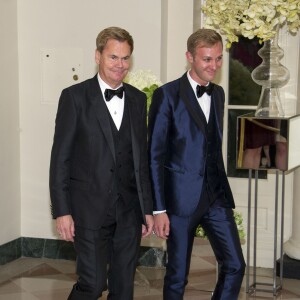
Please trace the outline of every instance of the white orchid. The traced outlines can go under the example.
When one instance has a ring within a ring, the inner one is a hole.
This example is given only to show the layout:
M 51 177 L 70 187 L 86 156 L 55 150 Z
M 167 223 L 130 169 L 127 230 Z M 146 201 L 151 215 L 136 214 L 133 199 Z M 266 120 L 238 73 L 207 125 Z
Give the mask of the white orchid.
M 125 77 L 124 82 L 128 83 L 145 93 L 147 97 L 147 111 L 148 111 L 152 100 L 152 96 L 155 89 L 162 85 L 161 81 L 158 80 L 154 73 L 150 70 L 136 70 L 138 71 L 134 71 L 128 72 L 127 76 Z
M 222 0 L 218 1 L 212 0 L 206 0 L 202 8 L 203 13 L 206 15 L 205 27 L 219 30 L 221 34 L 225 35 L 227 40 L 226 48 L 230 48 L 231 44 L 238 41 L 238 34 L 251 39 L 257 36 L 261 43 L 270 39 L 276 34 L 276 26 L 286 24 L 288 29 L 292 33 L 296 33 L 300 27 L 300 0 Z
M 149 88 L 154 84 L 158 85 L 159 86 L 162 84 L 151 70 L 139 70 L 135 71 L 129 71 L 124 81 L 132 85 L 142 91 L 143 91 L 144 88 Z

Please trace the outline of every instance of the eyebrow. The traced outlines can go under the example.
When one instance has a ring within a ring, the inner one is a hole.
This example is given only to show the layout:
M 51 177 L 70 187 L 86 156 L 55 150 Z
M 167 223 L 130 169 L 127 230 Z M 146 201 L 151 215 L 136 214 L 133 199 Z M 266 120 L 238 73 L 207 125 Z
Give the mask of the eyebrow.
M 114 54 L 109 54 L 110 57 L 114 57 L 122 59 L 126 59 L 131 57 L 131 55 L 127 55 L 123 57 L 119 57 L 118 55 Z
M 213 57 L 209 56 L 203 56 L 204 59 L 213 59 Z M 223 54 L 220 55 L 215 58 L 223 58 Z

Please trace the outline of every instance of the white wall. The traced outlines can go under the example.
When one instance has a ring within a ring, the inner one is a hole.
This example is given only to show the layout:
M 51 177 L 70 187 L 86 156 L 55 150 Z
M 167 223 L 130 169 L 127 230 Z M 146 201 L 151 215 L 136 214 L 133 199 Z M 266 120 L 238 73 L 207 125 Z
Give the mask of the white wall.
M 50 211 L 50 203 L 48 187 L 48 178 L 49 160 L 52 143 L 54 124 L 60 90 L 66 86 L 65 81 L 71 84 L 72 80 L 61 78 L 60 65 L 56 64 L 54 71 L 47 69 L 43 63 L 44 50 L 65 55 L 65 61 L 80 61 L 80 81 L 95 75 L 96 69 L 94 59 L 95 39 L 100 30 L 108 26 L 120 26 L 125 28 L 134 36 L 135 48 L 133 55 L 133 70 L 142 69 L 150 69 L 161 79 L 161 45 L 166 42 L 163 38 L 161 32 L 168 38 L 179 30 L 177 18 L 170 18 L 167 26 L 162 31 L 162 22 L 169 14 L 182 7 L 183 24 L 180 28 L 181 36 L 174 36 L 172 46 L 165 55 L 170 56 L 168 74 L 172 79 L 181 75 L 185 70 L 186 64 L 183 45 L 191 31 L 192 4 L 186 5 L 185 0 L 171 1 L 162 17 L 162 1 L 130 0 L 125 1 L 117 0 L 91 0 L 83 4 L 80 0 L 49 1 L 41 0 L 1 0 L 0 7 L 1 36 L 3 41 L 0 60 L 3 72 L 1 74 L 0 81 L 3 86 L 0 91 L 1 101 L 0 117 L 1 121 L 0 136 L 2 141 L 0 157 L 1 192 L 0 197 L 0 245 L 21 236 L 47 238 L 56 237 Z
M 184 0 L 164 0 L 162 3 L 162 29 L 161 36 L 162 34 L 161 53 L 161 80 L 164 82 L 171 81 L 182 76 L 187 69 L 187 62 L 185 56 L 187 46 L 186 43 L 188 38 L 193 31 L 193 2 Z
M 161 80 L 161 45 L 166 43 L 162 36 L 162 30 L 168 39 L 172 36 L 172 47 L 168 48 L 166 55 L 170 66 L 168 70 L 169 77 L 175 78 L 181 75 L 185 70 L 186 63 L 185 56 L 185 42 L 192 29 L 192 3 L 187 5 L 185 0 L 171 1 L 162 16 L 162 3 L 158 0 L 147 1 L 143 0 L 112 0 L 108 1 L 91 0 L 83 4 L 81 0 L 48 1 L 42 0 L 18 0 L 18 9 L 19 53 L 20 61 L 19 70 L 20 90 L 21 158 L 21 170 L 22 236 L 50 238 L 55 237 L 55 233 L 50 213 L 50 202 L 48 188 L 48 176 L 49 160 L 53 134 L 54 122 L 59 94 L 55 97 L 44 99 L 45 93 L 43 78 L 47 73 L 42 64 L 44 49 L 52 51 L 62 51 L 68 59 L 74 56 L 76 62 L 81 60 L 81 81 L 94 75 L 96 71 L 94 60 L 95 39 L 100 30 L 108 26 L 118 26 L 126 28 L 133 36 L 135 44 L 135 49 L 133 55 L 133 70 L 140 69 L 151 69 Z M 177 8 L 181 14 L 183 24 L 178 28 L 178 18 L 168 18 L 168 14 L 172 14 Z M 59 77 L 61 73 L 58 67 L 57 76 L 53 78 L 55 88 L 62 83 Z M 169 19 L 168 26 L 162 27 L 162 20 Z M 173 35 L 180 30 L 181 34 Z
M 146 1 L 136 0 L 119 1 L 115 0 L 106 1 L 90 0 L 83 3 L 81 0 L 48 1 L 42 0 L 18 0 L 19 56 L 20 60 L 19 69 L 21 143 L 21 189 L 22 207 L 21 236 L 50 238 L 54 237 L 53 224 L 50 213 L 50 202 L 48 188 L 48 179 L 49 159 L 52 142 L 55 116 L 59 94 L 48 103 L 41 102 L 42 80 L 41 49 L 55 49 L 63 51 L 67 57 L 73 55 L 79 48 L 82 53 L 82 80 L 92 77 L 96 72 L 96 66 L 94 61 L 95 41 L 97 34 L 104 28 L 110 26 L 119 26 L 128 30 L 133 36 L 135 43 L 135 49 L 133 53 L 134 69 L 150 69 L 159 76 L 160 68 L 160 36 L 161 4 L 159 0 Z M 58 67 L 57 79 L 60 74 Z
M 50 73 L 45 71 L 42 54 L 43 49 L 62 52 L 68 60 L 80 61 L 80 81 L 93 76 L 96 71 L 94 60 L 95 39 L 99 31 L 105 27 L 114 25 L 126 28 L 134 36 L 135 48 L 133 55 L 133 69 L 150 69 L 164 81 L 172 80 L 182 75 L 186 68 L 185 52 L 186 40 L 193 30 L 193 4 L 199 3 L 195 0 L 188 3 L 184 0 L 148 0 L 89 0 L 84 3 L 80 0 L 47 1 L 43 0 L 0 0 L 0 30 L 3 43 L 1 50 L 0 62 L 3 71 L 0 76 L 1 89 L 0 132 L 1 143 L 0 164 L 0 227 L 0 245 L 20 236 L 48 238 L 56 238 L 51 218 L 48 185 L 49 160 L 59 93 L 54 88 L 48 101 L 44 101 L 45 91 L 43 77 Z M 270 176 L 268 181 L 262 181 L 262 211 L 266 218 L 262 217 L 262 240 L 267 242 L 262 247 L 262 264 L 270 265 L 272 244 L 270 240 L 272 233 L 272 204 L 273 199 L 272 188 L 275 178 Z M 245 211 L 247 203 L 247 179 L 230 179 L 238 210 Z M 292 178 L 287 178 L 286 219 L 290 219 L 292 198 Z M 64 78 L 60 78 L 62 65 L 57 64 L 50 87 L 65 87 Z M 225 54 L 223 68 L 218 82 L 223 86 L 227 95 L 228 68 Z M 292 70 L 297 67 L 292 56 L 284 64 Z M 288 239 L 291 229 L 291 224 L 287 222 L 285 239 Z M 224 141 L 226 146 L 227 127 L 225 123 Z M 299 38 L 292 43 L 299 44 Z M 21 130 L 19 143 L 19 125 Z M 194 19 L 199 16 L 195 12 Z M 291 90 L 296 91 L 294 86 Z M 21 161 L 19 166 L 19 156 Z
M 1 142 L 0 151 L 0 245 L 19 237 L 21 228 L 20 223 L 21 210 L 20 209 L 20 171 L 19 148 L 19 120 L 18 97 L 18 60 L 17 45 L 18 41 L 17 36 L 17 0 L 8 0 L 4 1 L 0 0 L 0 35 L 1 39 L 0 58 L 0 129 L 0 138 Z

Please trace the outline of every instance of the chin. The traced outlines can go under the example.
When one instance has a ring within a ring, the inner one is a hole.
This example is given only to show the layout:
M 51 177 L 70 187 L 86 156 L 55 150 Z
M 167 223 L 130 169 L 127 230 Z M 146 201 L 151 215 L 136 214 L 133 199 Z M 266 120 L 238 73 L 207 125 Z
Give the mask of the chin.
M 216 74 L 214 73 L 212 74 L 210 74 L 207 78 L 206 80 L 209 82 L 215 79 Z
M 120 82 L 121 83 L 125 77 L 126 76 L 126 72 L 125 74 L 119 75 L 114 77 L 113 80 L 116 82 Z

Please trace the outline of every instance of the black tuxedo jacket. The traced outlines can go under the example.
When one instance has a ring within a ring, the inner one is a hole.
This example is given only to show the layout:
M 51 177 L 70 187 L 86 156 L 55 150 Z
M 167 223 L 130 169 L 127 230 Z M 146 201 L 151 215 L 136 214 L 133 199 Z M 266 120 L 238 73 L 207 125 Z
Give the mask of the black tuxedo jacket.
M 52 206 L 52 213 L 54 218 L 68 214 L 72 215 L 75 225 L 97 230 L 101 226 L 113 196 L 113 183 L 115 174 L 116 162 L 113 138 L 109 118 L 109 113 L 105 103 L 96 77 L 62 90 L 59 102 L 56 120 L 54 139 L 51 155 L 50 170 L 50 194 Z M 129 110 L 134 166 L 139 201 L 143 215 L 152 213 L 152 200 L 148 166 L 147 151 L 146 98 L 144 93 L 130 85 L 124 83 L 125 99 L 128 103 Z

